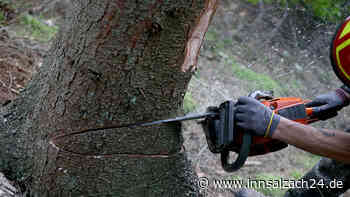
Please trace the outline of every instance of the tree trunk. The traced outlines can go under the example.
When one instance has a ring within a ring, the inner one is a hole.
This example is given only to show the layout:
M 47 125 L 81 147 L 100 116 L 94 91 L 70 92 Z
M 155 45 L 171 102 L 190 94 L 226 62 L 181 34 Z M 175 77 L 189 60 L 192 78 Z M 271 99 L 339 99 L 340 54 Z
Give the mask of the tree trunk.
M 114 129 L 107 129 L 102 131 L 77 133 L 86 129 L 118 124 L 155 120 L 172 117 L 178 114 L 198 53 L 203 37 L 217 4 L 217 0 L 172 0 L 116 1 L 102 0 L 96 1 L 74 0 L 66 18 L 66 25 L 62 27 L 39 73 L 34 77 L 20 97 L 0 110 L 0 116 L 0 154 L 1 158 L 0 169 L 13 180 L 20 182 L 23 187 L 30 188 L 31 196 L 197 196 L 196 178 L 184 154 L 180 124 L 170 124 L 145 127 Z

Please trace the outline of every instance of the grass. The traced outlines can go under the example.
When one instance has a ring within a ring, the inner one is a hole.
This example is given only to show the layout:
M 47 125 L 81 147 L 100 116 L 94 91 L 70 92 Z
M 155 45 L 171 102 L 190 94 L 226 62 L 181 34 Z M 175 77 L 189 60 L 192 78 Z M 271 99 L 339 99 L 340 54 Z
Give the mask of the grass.
M 306 170 L 310 170 L 321 158 L 320 156 L 309 153 L 304 153 L 306 154 L 301 154 L 296 157 L 296 162 L 297 164 L 303 166 L 301 167 L 305 169 Z
M 302 160 L 305 168 L 310 169 L 322 158 L 320 156 L 309 153 L 310 154 L 306 154 L 309 155 L 302 159 Z
M 289 82 L 291 83 L 289 83 L 291 88 L 297 90 L 301 89 L 302 87 L 301 83 L 299 83 L 301 82 L 296 80 L 296 79 L 294 79 Z
M 319 19 L 334 22 L 338 20 L 342 20 L 346 14 L 349 10 L 350 9 L 345 6 L 346 0 L 335 0 L 331 1 L 327 0 L 317 0 L 309 1 L 289 0 L 264 0 L 261 2 L 269 4 L 274 3 L 279 4 L 283 6 L 289 5 L 290 6 L 301 6 L 306 9 Z M 259 0 L 246 0 L 246 1 L 255 5 L 259 3 L 261 1 Z
M 212 30 L 208 30 L 205 35 L 205 39 L 206 43 L 210 43 L 209 45 L 215 50 L 212 50 L 216 53 L 218 53 L 223 50 L 225 49 L 225 45 L 227 47 L 231 47 L 233 40 L 231 39 L 219 39 L 219 37 L 218 33 Z
M 205 35 L 205 40 L 210 41 L 217 41 L 217 33 L 214 31 L 207 31 Z
M 0 10 L 0 24 L 4 22 L 5 21 L 5 17 L 3 11 Z
M 192 112 L 196 109 L 196 103 L 192 96 L 190 92 L 187 92 L 185 95 L 183 105 L 183 109 L 186 114 Z
M 246 0 L 249 2 L 253 4 L 258 4 L 260 0 Z M 267 3 L 272 3 L 272 0 L 265 0 L 262 2 Z
M 13 1 L 11 4 L 11 0 L 0 0 L 0 4 L 6 5 L 6 7 L 14 8 Z
M 241 80 L 248 81 L 249 83 L 249 89 L 254 90 L 258 89 L 263 90 L 272 90 L 276 93 L 281 93 L 282 89 L 278 82 L 274 80 L 269 76 L 261 73 L 258 73 L 248 68 L 246 68 L 234 62 L 231 63 L 231 68 L 233 73 L 237 78 Z
M 276 97 L 282 94 L 282 92 L 285 92 L 285 89 L 281 87 L 279 83 L 270 77 L 269 75 L 255 72 L 251 69 L 247 68 L 242 65 L 237 64 L 232 56 L 228 55 L 222 51 L 219 51 L 218 54 L 219 55 L 225 60 L 225 65 L 229 65 L 231 66 L 231 70 L 234 76 L 243 81 L 249 82 L 248 83 L 248 87 L 249 91 L 259 90 L 274 91 Z
M 301 171 L 297 169 L 294 170 L 290 172 L 290 176 L 294 178 L 295 180 L 300 179 L 303 175 L 304 173 Z
M 259 192 L 263 193 L 264 195 L 276 197 L 282 197 L 287 190 L 288 189 L 283 189 L 276 184 L 273 184 L 272 187 L 267 187 L 266 185 L 262 184 L 261 183 L 260 187 L 257 185 L 251 189 L 254 189 Z M 284 179 L 280 176 L 279 176 L 267 173 L 262 173 L 255 176 L 254 180 L 262 181 L 266 181 L 265 183 L 267 184 L 267 180 L 268 181 L 270 181 L 272 183 L 278 182 L 279 180 Z
M 25 32 L 22 33 L 25 34 L 29 34 L 29 36 L 36 40 L 43 41 L 45 42 L 50 40 L 57 32 L 57 28 L 56 27 L 52 27 L 42 22 L 38 19 L 32 16 L 25 14 L 27 15 L 22 15 L 20 18 L 20 24 L 24 26 Z

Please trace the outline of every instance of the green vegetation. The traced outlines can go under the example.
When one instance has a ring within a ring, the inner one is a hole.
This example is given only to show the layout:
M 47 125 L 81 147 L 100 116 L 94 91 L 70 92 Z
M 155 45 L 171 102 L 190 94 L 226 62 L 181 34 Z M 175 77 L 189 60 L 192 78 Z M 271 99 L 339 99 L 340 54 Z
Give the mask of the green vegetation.
M 306 169 L 308 170 L 312 168 L 321 158 L 320 156 L 309 153 L 305 153 L 307 154 L 301 154 L 297 159 L 297 163 L 301 165 Z
M 218 38 L 220 37 L 217 32 L 213 30 L 210 30 L 206 32 L 205 38 L 205 42 L 210 43 L 209 45 L 212 47 L 216 53 L 220 52 L 220 51 L 225 49 L 225 45 L 227 47 L 231 47 L 233 40 L 231 39 L 225 38 L 227 39 L 222 39 Z
M 237 64 L 233 63 L 232 66 L 232 71 L 234 72 L 235 76 L 239 78 L 240 79 L 250 81 L 256 83 L 255 86 L 256 87 L 260 89 L 267 90 L 273 90 L 280 89 L 280 88 L 279 84 L 270 77 L 267 75 L 261 74 L 254 71 L 248 68 L 246 68 Z
M 24 34 L 28 34 L 29 33 L 31 37 L 37 40 L 42 41 L 47 41 L 51 39 L 57 32 L 57 28 L 56 27 L 52 27 L 48 25 L 45 24 L 36 18 L 32 16 L 28 15 L 22 15 L 20 18 L 20 24 L 24 26 L 25 30 Z
M 303 175 L 304 173 L 301 171 L 296 169 L 290 172 L 290 176 L 294 178 L 295 180 L 300 179 Z
M 183 105 L 183 109 L 185 113 L 193 112 L 194 111 L 196 107 L 196 103 L 192 96 L 190 92 L 187 92 L 185 95 Z
M 10 0 L 0 0 L 0 4 L 10 4 L 11 3 Z
M 260 0 L 246 0 L 249 2 L 254 4 L 258 4 Z M 264 3 L 271 3 L 274 1 L 272 0 L 263 0 Z
M 277 96 L 281 94 L 281 93 L 285 91 L 280 85 L 279 83 L 266 74 L 258 73 L 250 69 L 238 64 L 234 61 L 234 57 L 228 55 L 223 52 L 219 51 L 219 55 L 226 61 L 225 65 L 230 65 L 231 67 L 232 72 L 234 76 L 243 81 L 249 82 L 248 83 L 248 87 L 249 91 L 259 90 L 274 91 L 276 97 Z
M 292 79 L 289 83 L 290 87 L 295 90 L 301 89 L 302 87 L 303 86 L 299 83 L 301 82 L 295 79 Z
M 335 21 L 343 18 L 346 17 L 350 10 L 349 6 L 346 6 L 347 0 L 331 0 L 333 1 L 327 0 L 262 0 L 266 3 L 275 3 L 273 2 L 279 3 L 284 5 L 288 2 L 294 6 L 301 6 L 305 8 L 306 10 L 311 12 L 317 17 L 324 20 Z M 249 2 L 255 4 L 259 3 L 260 0 L 246 0 Z
M 231 65 L 232 67 L 232 71 L 234 75 L 238 78 L 249 82 L 249 88 L 253 90 L 253 89 L 268 90 L 272 90 L 277 93 L 283 92 L 282 91 L 282 89 L 278 82 L 274 80 L 269 76 L 264 74 L 258 73 L 248 68 L 246 68 L 234 62 L 233 61 Z
M 214 31 L 207 31 L 205 35 L 205 39 L 208 41 L 216 41 L 217 39 L 217 33 Z
M 0 10 L 0 24 L 4 22 L 5 21 L 5 17 L 3 11 Z
M 313 11 L 313 13 L 317 16 L 322 18 L 323 19 L 333 20 L 340 19 L 344 16 L 345 12 L 349 12 L 350 8 L 343 6 L 346 2 L 346 0 L 331 0 L 333 1 L 327 0 L 304 0 L 302 1 L 305 7 Z
M 252 185 L 255 190 L 260 192 L 267 196 L 280 197 L 282 197 L 286 191 L 288 189 L 283 189 L 277 184 L 279 180 L 284 179 L 280 176 L 279 176 L 267 173 L 262 173 L 255 176 L 254 180 L 261 181 L 261 184 Z M 269 182 L 271 186 L 267 187 L 267 185 Z
M 305 157 L 303 161 L 304 165 L 307 169 L 311 169 L 321 158 L 320 156 L 309 153 L 307 157 Z

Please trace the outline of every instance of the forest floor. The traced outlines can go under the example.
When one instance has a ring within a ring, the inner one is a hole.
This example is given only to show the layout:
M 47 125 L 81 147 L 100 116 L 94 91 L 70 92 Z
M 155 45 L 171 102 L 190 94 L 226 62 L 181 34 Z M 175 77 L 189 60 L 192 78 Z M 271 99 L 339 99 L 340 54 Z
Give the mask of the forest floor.
M 232 1 L 226 0 L 221 3 L 206 35 L 206 39 L 200 55 L 198 69 L 190 84 L 188 93 L 185 98 L 184 108 L 186 112 L 204 112 L 207 106 L 218 106 L 221 102 L 231 99 L 235 100 L 241 96 L 247 96 L 252 90 L 273 90 L 276 96 L 300 97 L 306 99 L 311 99 L 318 95 L 334 89 L 341 85 L 333 72 L 329 59 L 329 44 L 335 29 L 335 25 L 317 22 L 302 9 L 289 9 L 282 6 L 263 4 L 254 5 L 237 0 Z M 274 180 L 285 179 L 293 180 L 300 178 L 317 163 L 320 157 L 303 151 L 291 145 L 280 151 L 261 156 L 252 157 L 248 158 L 246 165 L 237 172 L 229 173 L 223 171 L 219 155 L 212 154 L 207 147 L 205 136 L 200 126 L 194 121 L 184 122 L 184 132 L 186 149 L 196 171 L 199 177 L 207 177 L 211 182 L 215 179 L 243 180 L 252 179 Z M 327 121 L 314 124 L 315 127 L 324 128 L 333 128 L 344 130 L 349 121 L 350 109 L 342 111 L 337 117 Z M 202 192 L 208 196 L 232 196 L 233 189 L 218 190 L 211 185 L 210 189 Z M 254 188 L 268 196 L 282 196 L 287 189 L 280 189 Z
M 198 69 L 192 79 L 184 103 L 184 111 L 189 113 L 202 112 L 206 110 L 207 106 L 216 106 L 226 100 L 235 100 L 239 97 L 248 95 L 252 90 L 273 90 L 276 96 L 291 96 L 312 99 L 317 95 L 332 90 L 340 85 L 331 68 L 328 56 L 330 39 L 334 31 L 335 25 L 317 22 L 302 9 L 264 4 L 253 5 L 241 0 L 222 0 L 220 5 L 206 35 L 205 41 L 199 58 Z M 18 0 L 9 3 L 5 0 L 0 0 L 0 104 L 4 104 L 18 95 L 32 76 L 42 64 L 46 52 L 49 48 L 50 40 L 56 33 L 68 1 L 37 0 Z M 222 170 L 219 155 L 212 154 L 208 149 L 205 137 L 201 127 L 194 121 L 183 122 L 183 131 L 187 155 L 199 177 L 206 177 L 211 181 L 215 179 L 245 180 L 250 179 L 299 179 L 321 158 L 291 146 L 280 151 L 261 156 L 248 158 L 245 166 L 237 172 L 229 173 Z M 315 124 L 315 127 L 344 129 L 349 119 L 350 109 L 342 111 L 335 119 Z M 208 190 L 203 191 L 203 195 L 222 197 L 233 196 L 233 189 L 217 190 L 211 186 Z M 268 196 L 283 196 L 285 189 L 254 188 Z

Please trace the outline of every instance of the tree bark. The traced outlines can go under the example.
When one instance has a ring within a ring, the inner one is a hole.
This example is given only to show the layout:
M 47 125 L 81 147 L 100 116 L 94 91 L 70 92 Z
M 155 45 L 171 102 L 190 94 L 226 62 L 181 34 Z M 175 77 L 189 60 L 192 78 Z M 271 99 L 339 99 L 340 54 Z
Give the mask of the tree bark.
M 172 117 L 178 114 L 192 71 L 195 66 L 199 49 L 211 18 L 215 11 L 217 0 L 172 0 L 116 1 L 102 0 L 96 1 L 74 0 L 66 18 L 66 25 L 62 27 L 50 50 L 42 68 L 34 77 L 20 97 L 0 110 L 0 157 L 0 168 L 10 179 L 18 181 L 25 188 L 30 188 L 30 196 L 197 196 L 196 178 L 186 158 L 183 150 L 180 123 L 146 127 L 113 129 L 108 129 L 97 132 L 74 133 L 90 128 L 95 128 L 116 124 L 155 120 Z

